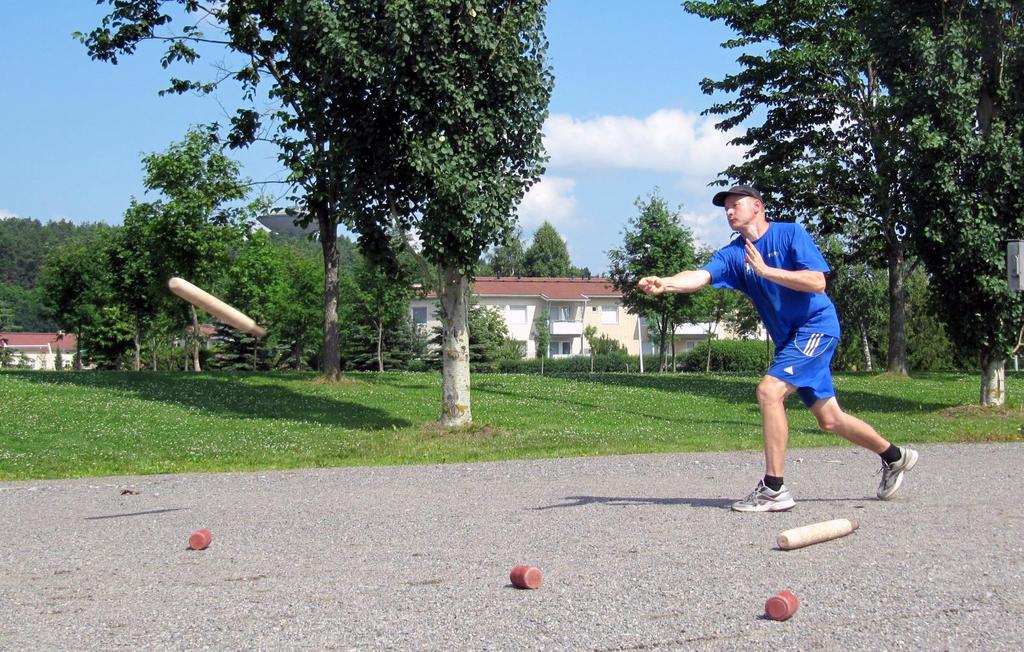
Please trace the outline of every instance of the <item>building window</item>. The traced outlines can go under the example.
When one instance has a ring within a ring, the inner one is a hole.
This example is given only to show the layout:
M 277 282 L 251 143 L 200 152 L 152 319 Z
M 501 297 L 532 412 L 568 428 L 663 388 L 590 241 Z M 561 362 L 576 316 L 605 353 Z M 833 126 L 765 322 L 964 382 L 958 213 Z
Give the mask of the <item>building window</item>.
M 553 312 L 553 321 L 566 322 L 573 321 L 573 311 L 571 307 L 563 306 L 555 308 Z
M 618 306 L 602 306 L 602 324 L 618 324 Z
M 691 350 L 695 348 L 697 342 L 693 340 L 689 340 L 686 344 L 686 348 L 687 350 Z
M 523 325 L 527 323 L 527 307 L 524 305 L 510 305 L 506 307 L 506 311 L 505 318 L 508 325 Z
M 425 324 L 427 321 L 427 307 L 413 307 L 412 310 L 413 323 L 416 325 Z
M 551 341 L 549 347 L 549 354 L 551 357 L 560 356 L 566 356 L 571 355 L 571 341 Z

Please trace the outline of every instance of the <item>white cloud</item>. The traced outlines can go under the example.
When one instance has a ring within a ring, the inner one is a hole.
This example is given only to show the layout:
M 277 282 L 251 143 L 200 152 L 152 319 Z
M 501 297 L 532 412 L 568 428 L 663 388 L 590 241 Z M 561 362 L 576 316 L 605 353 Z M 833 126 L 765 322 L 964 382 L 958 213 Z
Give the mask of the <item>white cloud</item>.
M 728 243 L 732 232 L 721 208 L 700 213 L 684 212 L 680 214 L 682 224 L 691 230 L 696 240 L 702 245 L 716 249 Z
M 569 226 L 573 219 L 576 207 L 576 199 L 574 195 L 575 180 L 567 177 L 551 176 L 544 176 L 538 183 L 531 187 L 518 207 L 519 222 L 525 233 L 538 228 L 545 220 L 557 228 Z
M 552 114 L 544 125 L 545 146 L 550 156 L 550 167 L 584 167 L 634 169 L 678 173 L 701 184 L 712 180 L 729 165 L 742 160 L 743 148 L 726 144 L 738 135 L 740 131 L 721 132 L 714 128 L 715 120 L 679 110 L 662 109 L 642 119 L 628 116 L 601 116 L 587 120 L 578 120 L 567 114 Z
M 6 209 L 0 208 L 0 219 L 6 219 L 15 218 L 19 216 L 17 214 Z

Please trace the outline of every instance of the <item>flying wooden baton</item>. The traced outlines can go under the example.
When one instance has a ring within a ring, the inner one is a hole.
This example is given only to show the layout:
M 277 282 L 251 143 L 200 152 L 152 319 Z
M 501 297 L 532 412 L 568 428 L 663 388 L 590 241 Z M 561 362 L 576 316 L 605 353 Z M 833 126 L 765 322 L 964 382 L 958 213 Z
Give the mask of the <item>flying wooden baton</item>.
M 259 326 L 248 316 L 217 298 L 183 279 L 178 277 L 171 277 L 168 282 L 168 287 L 171 292 L 195 306 L 205 311 L 220 321 L 256 337 L 261 337 L 265 335 L 265 330 Z

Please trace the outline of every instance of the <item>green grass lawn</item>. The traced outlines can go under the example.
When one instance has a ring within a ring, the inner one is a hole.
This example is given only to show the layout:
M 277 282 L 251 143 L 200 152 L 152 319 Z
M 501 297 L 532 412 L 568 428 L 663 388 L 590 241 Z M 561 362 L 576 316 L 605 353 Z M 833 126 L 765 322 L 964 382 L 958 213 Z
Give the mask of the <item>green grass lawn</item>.
M 345 383 L 325 384 L 309 374 L 55 373 L 3 370 L 0 374 L 0 480 L 326 466 L 426 463 L 655 452 L 754 449 L 761 446 L 760 421 L 754 397 L 757 375 L 643 375 L 603 374 L 556 377 L 516 375 L 474 375 L 473 398 L 474 429 L 449 433 L 432 426 L 440 410 L 440 375 L 428 373 L 354 374 Z M 835 378 L 841 404 L 898 442 L 983 441 L 1024 441 L 1024 410 L 1017 401 L 996 412 L 970 407 L 977 401 L 979 378 L 971 374 L 924 374 L 908 380 L 884 375 L 840 375 Z M 847 445 L 840 438 L 820 431 L 797 397 L 790 398 L 791 447 Z M 1018 376 L 1008 376 L 1011 400 L 1021 385 Z

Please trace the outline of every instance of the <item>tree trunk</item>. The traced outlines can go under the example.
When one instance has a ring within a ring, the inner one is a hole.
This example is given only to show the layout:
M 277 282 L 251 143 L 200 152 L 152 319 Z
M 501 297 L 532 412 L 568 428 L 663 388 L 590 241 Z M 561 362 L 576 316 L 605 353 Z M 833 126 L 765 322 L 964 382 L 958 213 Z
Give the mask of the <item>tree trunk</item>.
M 470 425 L 472 421 L 470 394 L 469 339 L 467 307 L 468 278 L 457 269 L 448 267 L 443 270 L 443 284 L 441 297 L 442 327 L 443 396 L 440 423 L 447 427 Z
M 152 345 L 151 358 L 151 366 L 153 372 L 158 371 L 158 364 L 157 351 L 158 339 L 154 336 L 151 341 Z
M 324 325 L 322 371 L 330 380 L 336 380 L 340 374 L 340 360 L 338 328 L 338 270 L 339 262 L 338 258 L 336 225 L 332 223 L 324 211 L 318 216 L 320 240 L 323 252 L 325 276 L 324 307 Z
M 192 320 L 193 330 L 192 337 L 193 335 L 192 348 L 192 360 L 194 372 L 201 372 L 201 369 L 199 355 L 199 349 L 200 333 L 197 312 L 194 306 L 190 304 L 189 307 Z
M 670 329 L 672 332 L 672 336 L 670 341 L 671 351 L 671 370 L 674 374 L 677 370 L 676 363 L 676 343 L 674 335 L 674 325 L 670 325 Z
M 984 138 L 989 135 L 993 123 L 998 120 L 1000 111 L 999 90 L 1002 84 L 1004 54 L 1002 45 L 1004 37 L 1005 11 L 992 3 L 980 3 L 980 34 L 981 75 L 976 113 L 979 126 Z
M 870 348 L 865 325 L 862 318 L 860 321 L 860 330 L 862 346 L 866 365 L 866 371 L 870 372 L 873 370 L 872 365 L 872 360 Z
M 906 291 L 905 282 L 905 266 L 903 243 L 897 242 L 889 245 L 888 259 L 889 313 L 887 366 L 889 372 L 906 376 L 908 372 L 907 366 L 905 320 Z
M 663 372 L 667 371 L 667 353 L 666 340 L 668 324 L 668 318 L 662 315 L 659 319 L 659 328 L 660 332 L 659 343 L 659 372 Z
M 81 330 L 77 334 L 76 344 L 75 365 L 77 371 L 82 371 L 83 369 L 82 355 L 81 344 L 83 336 Z
M 377 353 L 378 371 L 383 373 L 384 369 L 382 352 L 383 330 L 383 321 L 378 321 L 377 326 Z
M 303 349 L 300 341 L 295 341 L 297 342 L 293 345 L 294 367 L 294 371 L 301 371 L 301 365 L 302 355 Z
M 997 357 L 992 354 L 983 354 L 981 360 L 981 381 L 980 404 L 985 407 L 999 407 L 1005 405 L 1006 399 L 1005 376 L 1005 358 Z
M 135 330 L 133 343 L 134 347 L 132 367 L 133 371 L 141 371 L 141 325 L 137 320 Z

